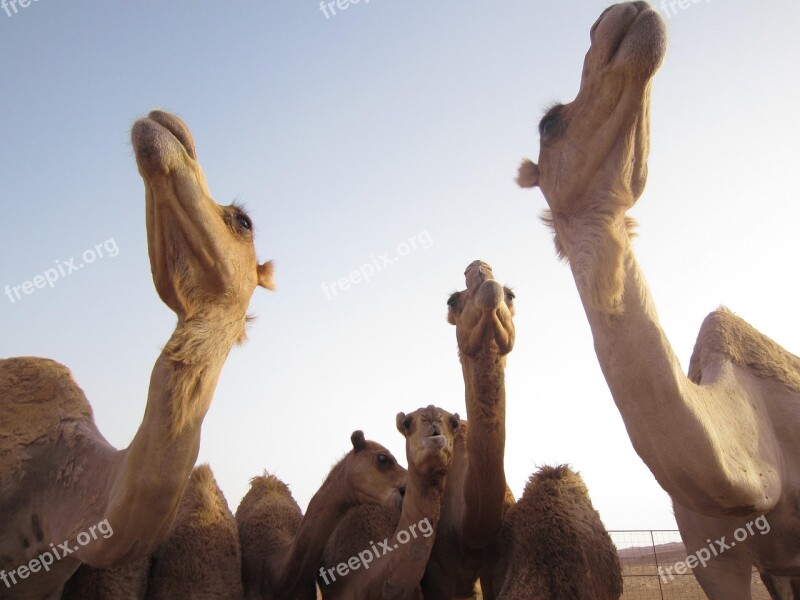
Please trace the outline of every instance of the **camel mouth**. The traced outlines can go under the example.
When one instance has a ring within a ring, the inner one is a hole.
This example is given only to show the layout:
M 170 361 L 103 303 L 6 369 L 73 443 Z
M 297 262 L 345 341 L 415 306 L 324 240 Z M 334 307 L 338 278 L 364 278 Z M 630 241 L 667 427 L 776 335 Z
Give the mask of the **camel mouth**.
M 592 27 L 590 34 L 593 46 L 598 45 L 600 53 L 606 56 L 601 62 L 614 70 L 622 70 L 638 76 L 650 77 L 657 69 L 663 60 L 666 50 L 666 28 L 662 17 L 646 2 L 641 1 L 614 5 L 605 10 Z
M 166 173 L 187 163 L 186 158 L 196 162 L 197 156 L 193 138 L 186 125 L 179 119 L 173 115 L 162 111 L 154 110 L 149 113 L 147 117 L 138 120 L 134 125 L 131 132 L 132 142 L 137 161 L 141 169 L 151 175 L 157 172 Z
M 433 450 L 441 450 L 446 446 L 447 440 L 445 436 L 441 434 L 436 434 L 423 438 L 423 445 L 426 449 Z

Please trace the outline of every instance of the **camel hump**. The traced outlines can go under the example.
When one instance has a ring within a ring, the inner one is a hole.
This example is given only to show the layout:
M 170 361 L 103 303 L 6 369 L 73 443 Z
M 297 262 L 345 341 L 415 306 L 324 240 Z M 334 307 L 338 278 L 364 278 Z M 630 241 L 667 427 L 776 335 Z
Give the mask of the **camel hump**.
M 690 380 L 696 383 L 701 381 L 704 368 L 718 361 L 719 357 L 724 357 L 739 366 L 747 369 L 760 378 L 776 381 L 795 391 L 800 391 L 800 357 L 791 354 L 778 344 L 757 330 L 744 320 L 722 306 L 707 316 L 701 326 L 690 362 L 688 375 Z
M 93 413 L 84 393 L 74 380 L 70 371 L 64 366 L 52 360 L 33 357 L 19 357 L 0 360 L 0 480 L 4 479 L 20 468 L 24 460 L 31 458 L 27 448 L 38 440 L 47 439 L 55 443 L 61 436 L 69 436 L 77 423 L 93 422 Z

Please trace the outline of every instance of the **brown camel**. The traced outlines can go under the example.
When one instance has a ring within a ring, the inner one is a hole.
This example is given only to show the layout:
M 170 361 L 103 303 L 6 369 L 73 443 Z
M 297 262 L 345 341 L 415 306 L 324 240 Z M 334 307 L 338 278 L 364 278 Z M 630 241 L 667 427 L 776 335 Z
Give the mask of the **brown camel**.
M 242 552 L 242 575 L 245 600 L 254 600 L 273 597 L 282 560 L 296 536 L 303 518 L 302 511 L 294 499 L 288 486 L 277 477 L 266 474 L 251 479 L 250 488 L 241 501 L 235 515 L 238 528 Z M 305 593 L 298 594 L 300 598 L 314 598 L 312 591 L 313 587 L 309 585 Z
M 711 312 L 702 325 L 686 377 L 660 325 L 654 303 L 631 247 L 632 220 L 625 215 L 643 193 L 647 176 L 651 82 L 666 53 L 666 31 L 662 19 L 646 2 L 636 2 L 609 6 L 590 30 L 591 46 L 585 59 L 580 89 L 573 103 L 553 107 L 541 120 L 539 165 L 524 161 L 517 180 L 523 187 L 539 186 L 550 208 L 546 220 L 552 225 L 559 254 L 568 259 L 591 329 L 598 360 L 635 450 L 671 498 L 682 537 L 690 554 L 712 555 L 693 573 L 711 600 L 749 600 L 753 564 L 778 588 L 789 588 L 792 578 L 800 578 L 800 518 L 797 510 L 800 482 L 800 360 L 726 310 Z
M 201 465 L 194 469 L 180 504 L 174 525 L 167 540 L 161 544 L 153 555 L 149 578 L 147 600 L 201 600 L 207 598 L 218 600 L 241 600 L 243 594 L 241 576 L 242 567 L 238 533 L 235 520 L 209 466 Z
M 310 501 L 306 512 L 298 528 L 294 502 L 287 487 L 276 482 L 255 480 L 236 512 L 237 520 L 243 542 L 243 579 L 246 598 L 285 600 L 316 599 L 315 576 L 326 542 L 340 521 L 350 508 L 363 503 L 371 503 L 399 507 L 406 481 L 406 472 L 387 449 L 376 442 L 365 440 L 363 432 L 355 430 L 351 437 L 353 448 L 331 470 L 326 479 Z
M 502 524 L 503 513 L 514 500 L 506 484 L 504 468 L 505 430 L 505 374 L 506 356 L 512 350 L 515 340 L 513 293 L 495 280 L 490 266 L 482 261 L 473 261 L 465 271 L 466 289 L 451 295 L 448 301 L 448 321 L 456 327 L 456 336 L 464 380 L 468 423 L 455 442 L 455 455 L 446 486 L 435 544 L 421 588 L 426 598 L 473 598 L 475 580 L 480 576 L 483 590 L 492 590 L 493 557 L 495 553 L 492 546 Z
M 252 222 L 237 206 L 220 206 L 211 199 L 190 132 L 179 118 L 156 110 L 133 125 L 132 143 L 145 188 L 149 256 L 154 282 L 160 297 L 178 316 L 177 327 L 154 366 L 144 419 L 129 447 L 119 451 L 110 446 L 97 429 L 89 403 L 66 367 L 50 360 L 26 357 L 0 360 L 0 513 L 4 517 L 0 538 L 0 573 L 12 583 L 2 587 L 7 598 L 58 598 L 66 581 L 82 562 L 98 567 L 148 557 L 168 534 L 198 452 L 202 421 L 209 407 L 223 365 L 232 346 L 244 339 L 247 307 L 256 285 L 273 288 L 272 263 L 258 264 L 254 250 Z M 48 552 L 48 571 L 40 565 L 31 573 L 32 560 Z M 106 523 L 114 535 L 98 535 L 100 523 Z
M 577 598 L 592 598 L 598 600 L 618 600 L 622 593 L 623 585 L 621 569 L 616 549 L 589 497 L 588 491 L 580 475 L 565 465 L 555 467 L 543 467 L 530 477 L 522 497 L 507 513 L 498 541 L 500 558 L 494 578 L 498 600 L 565 600 Z
M 435 538 L 447 473 L 453 457 L 454 441 L 460 429 L 460 417 L 429 405 L 410 414 L 398 413 L 396 420 L 397 429 L 406 439 L 406 453 L 408 464 L 408 478 L 400 514 L 383 507 L 357 507 L 348 512 L 329 540 L 317 580 L 324 599 L 358 600 L 401 599 L 422 598 L 420 585 Z M 358 523 L 355 518 L 365 518 L 366 523 Z

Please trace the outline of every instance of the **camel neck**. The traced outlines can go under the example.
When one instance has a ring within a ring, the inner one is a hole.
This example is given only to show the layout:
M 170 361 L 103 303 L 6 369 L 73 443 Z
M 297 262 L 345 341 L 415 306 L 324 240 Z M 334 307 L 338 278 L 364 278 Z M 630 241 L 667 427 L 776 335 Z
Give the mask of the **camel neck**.
M 435 542 L 435 532 L 439 519 L 445 480 L 444 473 L 433 478 L 417 473 L 411 468 L 408 475 L 409 479 L 398 524 L 389 546 L 395 549 L 387 560 L 380 563 L 378 576 L 373 579 L 381 583 L 382 597 L 401 598 L 412 597 L 412 593 L 419 585 L 425 572 L 426 566 Z
M 123 556 L 131 552 L 141 555 L 153 550 L 156 543 L 165 537 L 172 523 L 199 450 L 201 424 L 211 402 L 221 370 L 231 348 L 243 331 L 244 315 L 238 318 L 200 317 L 179 324 L 156 362 L 152 372 L 147 405 L 142 423 L 129 447 L 118 454 L 118 475 L 111 481 L 106 516 L 115 531 L 108 544 Z M 110 548 L 104 548 L 104 560 L 110 561 L 113 554 Z
M 480 351 L 476 356 L 461 356 L 464 380 L 468 427 L 466 443 L 468 462 L 464 486 L 464 509 L 462 525 L 462 534 L 467 545 L 473 548 L 481 548 L 489 544 L 494 538 L 501 525 L 506 487 L 504 470 L 505 426 L 505 356 L 501 356 L 491 347 Z
M 644 459 L 654 435 L 661 438 L 665 431 L 672 431 L 670 423 L 680 423 L 689 407 L 690 399 L 684 391 L 691 384 L 683 373 L 679 362 L 661 326 L 648 288 L 632 250 L 628 247 L 623 261 L 624 283 L 622 298 L 623 311 L 610 315 L 592 308 L 582 292 L 581 296 L 594 340 L 594 344 L 599 363 L 614 399 L 622 415 L 634 446 Z
M 293 600 L 302 596 L 302 591 L 314 580 L 327 541 L 347 511 L 348 505 L 341 492 L 341 481 L 335 481 L 336 466 L 310 501 L 307 510 L 282 566 L 276 587 L 276 598 L 283 600 Z
M 695 512 L 735 514 L 773 506 L 781 482 L 773 469 L 775 453 L 767 438 L 759 433 L 746 377 L 742 380 L 731 366 L 721 367 L 714 385 L 697 386 L 685 376 L 677 358 L 658 320 L 651 296 L 632 251 L 628 247 L 623 260 L 623 278 L 622 311 L 609 315 L 593 308 L 581 291 L 581 296 L 592 332 L 598 361 L 636 452 L 650 469 L 662 488 L 679 504 Z

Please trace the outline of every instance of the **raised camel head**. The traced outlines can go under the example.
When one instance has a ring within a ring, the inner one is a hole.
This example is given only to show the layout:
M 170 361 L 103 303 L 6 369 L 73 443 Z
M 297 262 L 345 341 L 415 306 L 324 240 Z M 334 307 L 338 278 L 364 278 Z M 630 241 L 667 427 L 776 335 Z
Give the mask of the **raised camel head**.
M 540 146 L 539 165 L 525 159 L 520 167 L 517 180 L 521 187 L 539 186 L 550 208 L 544 219 L 553 225 L 558 252 L 569 259 L 579 285 L 595 309 L 608 313 L 620 311 L 623 281 L 622 255 L 628 244 L 628 230 L 631 225 L 624 214 L 641 196 L 646 182 L 649 145 L 651 80 L 662 63 L 666 50 L 666 31 L 662 18 L 645 1 L 612 5 L 602 13 L 590 30 L 591 46 L 586 55 L 579 93 L 571 103 L 554 105 L 539 122 Z M 587 228 L 596 230 L 596 235 L 587 235 Z
M 513 348 L 515 333 L 513 321 L 513 304 L 514 294 L 495 280 L 490 265 L 477 259 L 471 263 L 464 272 L 467 289 L 452 294 L 448 300 L 448 322 L 456 326 L 457 343 L 462 356 L 474 356 L 486 349 L 486 340 L 493 339 L 496 350 L 502 356 L 508 354 Z
M 252 221 L 237 205 L 220 206 L 211 198 L 204 173 L 198 161 L 194 140 L 187 126 L 176 116 L 156 110 L 134 124 L 131 135 L 138 167 L 145 186 L 148 247 L 154 283 L 161 299 L 184 321 L 193 317 L 199 311 L 214 307 L 244 313 L 256 285 L 274 290 L 272 262 L 258 264 L 254 247 Z

